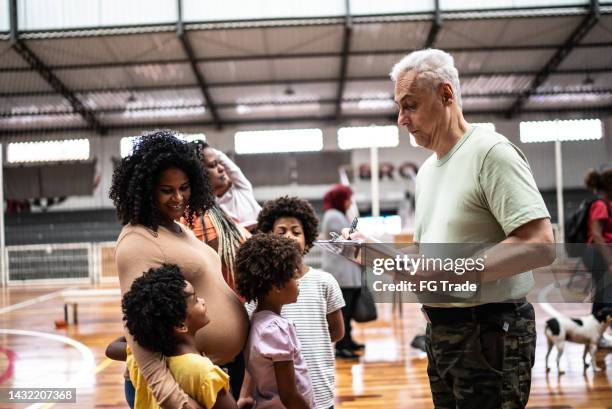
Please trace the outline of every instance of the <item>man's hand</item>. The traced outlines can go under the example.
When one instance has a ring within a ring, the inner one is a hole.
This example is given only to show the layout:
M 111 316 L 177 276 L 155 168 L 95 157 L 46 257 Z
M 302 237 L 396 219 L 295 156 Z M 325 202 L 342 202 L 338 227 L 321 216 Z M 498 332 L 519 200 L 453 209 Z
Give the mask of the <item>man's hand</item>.
M 353 233 L 349 233 L 350 229 L 348 228 L 343 228 L 341 231 L 342 237 L 343 239 L 348 240 L 359 240 L 365 243 L 380 243 L 380 241 L 375 239 L 372 237 L 366 235 L 362 232 L 358 230 L 354 230 Z

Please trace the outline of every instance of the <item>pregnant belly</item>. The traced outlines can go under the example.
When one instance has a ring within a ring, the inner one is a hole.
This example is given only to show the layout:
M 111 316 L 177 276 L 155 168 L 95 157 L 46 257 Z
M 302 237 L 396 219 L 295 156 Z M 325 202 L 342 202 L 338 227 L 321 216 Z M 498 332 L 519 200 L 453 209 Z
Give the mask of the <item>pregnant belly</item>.
M 206 301 L 207 312 L 210 319 L 210 323 L 196 333 L 196 347 L 214 362 L 215 364 L 220 365 L 233 361 L 236 356 L 243 350 L 248 335 L 249 327 L 249 323 L 248 316 L 244 307 L 235 295 L 232 293 L 222 297 L 218 297 L 210 302 Z

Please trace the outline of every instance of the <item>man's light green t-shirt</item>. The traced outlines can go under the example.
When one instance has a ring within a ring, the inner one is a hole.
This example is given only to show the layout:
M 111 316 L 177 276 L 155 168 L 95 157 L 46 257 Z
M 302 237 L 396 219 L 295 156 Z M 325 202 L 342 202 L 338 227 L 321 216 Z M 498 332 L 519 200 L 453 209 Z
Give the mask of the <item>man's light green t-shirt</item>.
M 419 170 L 416 181 L 415 243 L 497 243 L 502 241 L 515 229 L 533 220 L 550 217 L 526 159 L 522 152 L 502 135 L 477 126 L 472 126 L 447 155 L 438 160 L 435 154 L 429 157 Z M 485 283 L 481 288 L 481 294 L 487 299 L 501 300 L 517 299 L 525 296 L 534 285 L 532 273 L 528 271 L 496 282 Z M 438 307 L 468 306 L 451 304 L 427 304 Z

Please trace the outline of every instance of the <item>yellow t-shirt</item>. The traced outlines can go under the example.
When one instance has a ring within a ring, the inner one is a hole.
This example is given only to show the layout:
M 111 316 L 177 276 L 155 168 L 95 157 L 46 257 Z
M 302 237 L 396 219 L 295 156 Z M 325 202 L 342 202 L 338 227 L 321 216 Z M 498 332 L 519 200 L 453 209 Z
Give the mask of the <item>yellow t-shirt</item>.
M 229 394 L 229 376 L 208 358 L 198 354 L 190 353 L 184 355 L 165 357 L 166 362 L 174 378 L 183 391 L 199 403 L 208 409 L 212 408 L 216 401 L 218 393 L 222 390 Z M 128 348 L 127 365 L 131 381 L 136 389 L 135 404 L 135 409 L 161 409 L 150 390 L 138 367 L 129 347 Z

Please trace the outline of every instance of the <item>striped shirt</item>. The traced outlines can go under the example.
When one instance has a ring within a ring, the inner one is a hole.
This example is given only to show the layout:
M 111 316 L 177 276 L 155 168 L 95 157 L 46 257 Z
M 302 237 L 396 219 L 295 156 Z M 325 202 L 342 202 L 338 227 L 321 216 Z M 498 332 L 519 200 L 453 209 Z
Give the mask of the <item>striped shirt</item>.
M 281 316 L 294 322 L 302 349 L 303 356 L 307 364 L 313 387 L 316 409 L 326 409 L 334 405 L 335 379 L 335 366 L 334 349 L 330 337 L 326 316 L 344 307 L 345 303 L 338 283 L 330 273 L 311 268 L 299 279 L 299 295 L 296 303 L 283 306 Z M 256 302 L 251 302 L 246 305 L 249 315 L 256 309 Z

